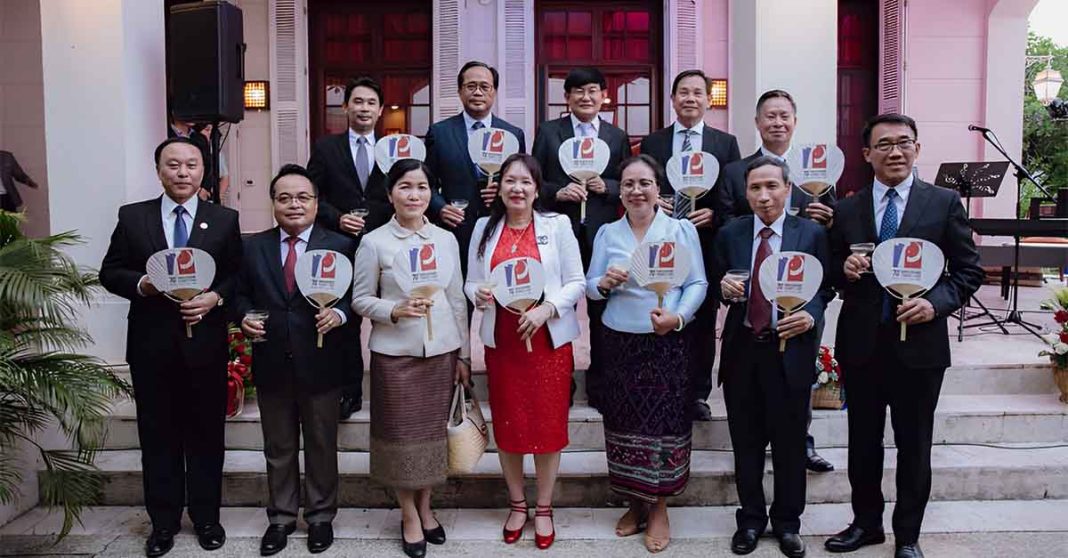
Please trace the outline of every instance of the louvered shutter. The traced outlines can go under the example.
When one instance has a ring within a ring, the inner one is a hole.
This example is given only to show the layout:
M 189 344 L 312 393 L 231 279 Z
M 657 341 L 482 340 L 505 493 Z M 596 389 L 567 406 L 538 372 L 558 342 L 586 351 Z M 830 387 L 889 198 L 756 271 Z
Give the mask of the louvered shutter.
M 880 114 L 892 112 L 902 112 L 904 104 L 904 69 L 905 47 L 905 0 L 880 0 L 880 55 L 879 78 L 879 97 L 878 110 Z
M 460 48 L 460 40 L 463 28 L 462 6 L 459 0 L 434 0 L 433 51 L 434 84 L 436 101 L 433 107 L 435 122 L 459 113 L 463 109 L 457 93 L 456 76 L 462 66 Z
M 504 22 L 503 33 L 499 33 L 499 60 L 504 60 L 501 89 L 497 98 L 498 114 L 510 123 L 523 129 L 528 135 L 528 151 L 530 136 L 535 127 L 534 94 L 533 78 L 535 73 L 534 64 L 534 9 L 533 0 L 505 0 L 499 3 L 498 20 Z
M 309 155 L 308 142 L 308 124 L 306 111 L 301 108 L 309 106 L 307 78 L 307 18 L 303 0 L 271 0 L 269 8 L 270 14 L 270 50 L 271 108 L 272 134 L 271 149 L 272 173 L 283 165 L 291 163 L 306 164 Z
M 669 55 L 668 66 L 668 75 L 664 76 L 665 91 L 664 98 L 669 98 L 671 84 L 675 76 L 682 71 L 693 69 L 702 69 L 702 51 L 700 5 L 694 0 L 669 0 L 668 5 L 668 24 L 665 29 Z M 675 120 L 669 101 L 664 105 L 665 123 Z

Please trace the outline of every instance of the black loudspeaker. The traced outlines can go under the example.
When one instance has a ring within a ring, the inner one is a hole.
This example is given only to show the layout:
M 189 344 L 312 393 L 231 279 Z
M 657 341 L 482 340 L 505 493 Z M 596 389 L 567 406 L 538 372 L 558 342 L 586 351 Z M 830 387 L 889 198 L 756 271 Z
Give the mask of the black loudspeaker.
M 172 111 L 178 120 L 190 122 L 240 122 L 243 118 L 244 51 L 242 10 L 229 2 L 218 0 L 175 5 L 170 8 L 167 51 L 169 76 L 172 98 Z

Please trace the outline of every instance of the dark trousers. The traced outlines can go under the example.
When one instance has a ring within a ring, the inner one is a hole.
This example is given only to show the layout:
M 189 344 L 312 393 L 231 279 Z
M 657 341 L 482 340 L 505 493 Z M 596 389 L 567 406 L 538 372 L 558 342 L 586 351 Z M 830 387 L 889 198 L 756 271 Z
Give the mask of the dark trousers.
M 362 317 L 353 313 L 349 318 L 348 326 L 354 333 L 355 338 L 351 347 L 348 365 L 349 374 L 340 394 L 348 396 L 358 401 L 362 400 L 364 369 L 364 363 L 362 357 L 362 344 L 361 337 Z
M 600 408 L 604 391 L 604 373 L 602 365 L 604 361 L 603 348 L 604 326 L 602 322 L 602 318 L 606 305 L 606 301 L 595 301 L 587 299 L 587 312 L 589 317 L 590 363 L 586 373 L 586 389 L 590 407 Z
M 178 531 L 183 506 L 187 505 L 189 517 L 195 525 L 218 522 L 221 496 L 227 387 L 225 362 L 201 367 L 186 367 L 183 357 L 179 354 L 161 358 L 150 366 L 142 365 L 130 367 L 135 392 L 145 505 L 154 528 Z
M 14 197 L 9 194 L 5 193 L 6 194 L 0 194 L 0 209 L 5 211 L 14 212 L 18 210 L 18 207 L 15 201 Z
M 295 525 L 300 501 L 301 476 L 298 456 L 302 434 L 304 446 L 304 493 L 305 507 L 304 518 L 307 523 L 332 522 L 336 515 L 339 479 L 338 470 L 338 445 L 337 441 L 339 410 L 337 402 L 340 390 L 330 390 L 310 395 L 294 385 L 286 389 L 257 392 L 267 467 L 269 498 L 267 513 L 270 524 Z
M 849 429 L 848 470 L 852 493 L 852 506 L 856 524 L 867 529 L 881 527 L 884 500 L 881 488 L 884 455 L 883 440 L 887 408 L 889 405 L 897 455 L 897 499 L 892 522 L 897 544 L 909 544 L 917 541 L 925 509 L 931 490 L 931 452 L 934 415 L 944 375 L 945 368 L 920 369 L 905 367 L 896 351 L 900 331 L 897 323 L 880 326 L 879 339 L 871 359 L 862 366 L 843 365 Z
M 765 449 L 770 442 L 774 474 L 774 497 L 770 512 L 771 527 L 775 533 L 798 533 L 806 495 L 805 417 L 810 399 L 810 391 L 793 389 L 787 384 L 777 337 L 772 336 L 766 341 L 756 341 L 746 327 L 738 336 L 739 354 L 745 355 L 737 369 L 728 371 L 723 386 L 729 427 L 735 461 L 735 479 L 740 505 L 736 515 L 738 528 L 764 530 L 768 521 L 763 484 L 765 464 Z
M 713 372 L 716 356 L 716 327 L 718 304 L 712 297 L 708 297 L 705 302 L 696 312 L 694 322 L 684 329 L 690 337 L 692 357 L 689 364 L 693 400 L 707 400 L 711 393 L 714 385 Z

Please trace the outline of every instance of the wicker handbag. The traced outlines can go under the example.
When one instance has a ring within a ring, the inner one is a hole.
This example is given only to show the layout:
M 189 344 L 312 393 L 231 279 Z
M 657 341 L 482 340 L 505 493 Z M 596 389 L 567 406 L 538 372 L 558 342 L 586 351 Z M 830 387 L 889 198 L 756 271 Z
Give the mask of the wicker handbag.
M 472 393 L 470 399 L 465 400 L 466 391 L 462 383 L 455 386 L 447 427 L 448 449 L 448 474 L 452 475 L 470 473 L 483 454 L 488 443 L 487 427 L 479 404 Z

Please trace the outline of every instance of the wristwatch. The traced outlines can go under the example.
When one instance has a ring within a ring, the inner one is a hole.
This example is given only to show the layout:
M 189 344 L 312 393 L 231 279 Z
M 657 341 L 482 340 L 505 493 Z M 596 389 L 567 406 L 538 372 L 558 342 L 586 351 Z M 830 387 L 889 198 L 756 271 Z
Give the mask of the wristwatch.
M 598 285 L 596 288 L 598 292 L 602 297 L 607 298 L 608 298 L 611 293 L 611 289 L 606 289 Z

